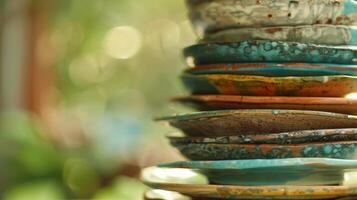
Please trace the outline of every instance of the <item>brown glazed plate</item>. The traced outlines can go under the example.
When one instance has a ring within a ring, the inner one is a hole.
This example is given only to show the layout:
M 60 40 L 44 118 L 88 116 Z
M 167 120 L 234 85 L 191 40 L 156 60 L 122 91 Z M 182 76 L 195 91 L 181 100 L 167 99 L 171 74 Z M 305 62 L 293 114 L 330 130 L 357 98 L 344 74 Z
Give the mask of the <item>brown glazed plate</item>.
M 203 111 L 212 110 L 242 109 L 277 109 L 300 110 L 310 110 L 331 112 L 349 114 L 357 114 L 357 99 L 322 97 L 295 97 L 273 96 L 250 96 L 228 95 L 193 95 L 191 96 L 181 97 L 177 97 L 172 100 L 176 102 L 182 103 Z
M 326 142 L 349 141 L 357 141 L 357 128 L 353 129 L 331 129 L 313 130 L 309 130 L 290 132 L 270 134 L 254 135 L 243 135 L 231 136 L 209 137 L 168 137 L 171 142 L 177 144 L 241 144 L 300 144 L 305 143 Z
M 289 110 L 221 110 L 219 111 L 215 111 L 197 112 L 189 114 L 176 115 L 157 119 L 158 121 L 162 121 L 168 123 L 172 126 L 182 130 L 187 136 L 212 136 L 210 137 L 223 136 L 252 135 L 258 135 L 306 130 L 330 129 L 351 128 L 357 128 L 357 116 L 325 112 L 315 111 Z
M 151 198 L 147 198 L 146 200 L 200 200 L 237 199 L 254 199 L 285 200 L 289 199 L 294 200 L 320 199 L 327 200 L 325 199 L 346 200 L 356 200 L 357 196 L 352 196 L 357 194 L 357 186 L 246 186 L 212 185 L 200 185 L 161 183 L 145 183 L 149 186 L 169 190 L 180 192 L 193 198 L 184 197 L 180 198 L 167 198 L 163 197 Z
M 179 150 L 183 156 L 191 160 L 227 160 L 260 159 L 273 159 L 296 158 L 328 158 L 349 159 L 353 159 L 357 158 L 357 142 L 355 141 L 334 142 L 322 143 L 285 144 L 225 144 L 203 143 L 178 143 L 171 140 L 171 144 Z
M 298 199 L 302 200 L 311 199 L 334 199 L 345 198 L 349 200 L 348 196 L 357 195 L 357 186 L 288 186 L 284 185 L 276 186 L 250 186 L 218 185 L 208 184 L 207 181 L 199 181 L 193 182 L 187 179 L 186 173 L 184 173 L 184 177 L 181 173 L 177 173 L 176 169 L 167 169 L 161 168 L 153 170 L 153 168 L 145 168 L 142 173 L 143 182 L 157 191 L 165 191 L 166 195 L 170 195 L 170 199 L 181 200 L 186 200 L 188 197 L 175 199 L 178 195 L 178 193 L 184 194 L 189 197 L 195 200 L 212 199 L 293 199 Z M 169 200 L 159 194 L 147 195 L 148 200 L 158 199 L 163 200 Z M 198 173 L 191 171 L 191 176 L 200 176 Z

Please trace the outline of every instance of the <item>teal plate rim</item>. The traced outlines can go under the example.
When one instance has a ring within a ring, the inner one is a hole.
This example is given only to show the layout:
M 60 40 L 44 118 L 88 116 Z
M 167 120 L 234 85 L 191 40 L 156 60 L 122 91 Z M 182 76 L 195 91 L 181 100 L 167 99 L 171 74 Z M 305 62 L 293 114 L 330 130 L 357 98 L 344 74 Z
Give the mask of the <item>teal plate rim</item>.
M 233 169 L 237 170 L 252 169 L 276 168 L 281 167 L 304 166 L 308 166 L 318 168 L 326 168 L 330 167 L 345 168 L 357 168 L 357 160 L 338 159 L 326 158 L 289 158 L 285 159 L 262 159 L 240 160 L 234 160 L 212 161 L 183 161 L 159 164 L 158 167 L 167 168 L 176 168 L 199 169 L 207 169 L 222 170 Z

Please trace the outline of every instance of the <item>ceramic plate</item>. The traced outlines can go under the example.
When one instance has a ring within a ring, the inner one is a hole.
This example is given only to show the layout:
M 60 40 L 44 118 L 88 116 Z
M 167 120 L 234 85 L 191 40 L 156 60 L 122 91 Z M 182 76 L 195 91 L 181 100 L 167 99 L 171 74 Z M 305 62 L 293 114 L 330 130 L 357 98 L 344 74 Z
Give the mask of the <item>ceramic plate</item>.
M 301 110 L 308 110 L 323 111 L 339 113 L 352 114 L 357 114 L 357 99 L 338 98 L 316 97 L 285 97 L 243 96 L 221 95 L 193 95 L 195 96 L 180 97 L 176 97 L 171 101 L 182 103 L 191 106 L 200 110 L 215 110 L 238 109 L 278 109 Z
M 198 112 L 194 113 L 161 118 L 157 120 L 167 122 L 173 126 L 184 131 L 189 136 L 226 136 L 249 135 L 257 135 L 305 130 L 330 129 L 345 128 L 357 128 L 357 116 L 348 115 L 314 111 L 284 110 L 225 110 L 223 111 L 218 111 Z
M 229 29 L 207 34 L 204 37 L 200 42 L 202 43 L 227 42 L 235 42 L 255 40 L 261 40 L 280 41 L 291 42 L 312 43 L 316 44 L 337 45 L 357 45 L 357 26 L 344 26 L 322 25 L 309 25 L 307 26 L 280 26 L 274 27 L 252 28 L 247 28 Z M 357 12 L 356 15 L 357 18 Z
M 224 74 L 245 75 L 262 76 L 275 77 L 298 76 L 321 76 L 342 75 L 357 76 L 357 65 L 348 65 L 326 64 L 293 63 L 238 63 L 236 64 L 222 64 L 202 65 L 186 70 L 186 73 L 197 75 L 214 74 Z
M 318 76 L 292 77 L 273 77 L 253 76 L 222 74 L 194 75 L 183 74 L 181 78 L 186 88 L 191 91 L 192 94 L 214 94 L 235 95 L 258 96 L 293 96 L 316 97 L 343 97 L 351 93 L 357 92 L 357 77 L 349 76 Z
M 224 0 L 187 0 L 190 18 L 198 33 L 209 32 L 225 29 L 251 27 L 284 26 L 289 25 L 293 26 L 302 25 L 325 24 L 344 25 L 357 25 L 357 3 L 353 0 L 343 0 L 339 1 L 331 0 L 327 0 L 323 1 L 319 0 L 265 0 L 261 1 L 251 0 L 240 1 Z
M 189 65 L 200 65 L 205 64 L 226 63 L 255 62 L 293 62 L 316 63 L 354 64 L 357 64 L 357 46 L 327 46 L 302 43 L 267 41 L 242 41 L 244 42 L 226 43 L 199 44 L 184 48 L 184 54 Z
M 151 167 L 143 170 L 142 175 L 143 181 L 149 186 L 161 191 L 163 190 L 169 191 L 175 192 L 175 196 L 170 195 L 170 197 L 176 197 L 177 192 L 191 197 L 195 197 L 199 199 L 211 198 L 224 199 L 249 199 L 304 199 L 302 200 L 311 199 L 333 199 L 341 197 L 342 198 L 348 196 L 357 195 L 357 186 L 288 186 L 284 185 L 278 186 L 244 186 L 222 185 L 213 185 L 207 184 L 207 181 L 195 182 L 189 181 L 195 176 L 200 176 L 199 174 L 187 169 L 183 172 L 176 169 L 158 168 Z
M 191 160 L 224 160 L 247 159 L 272 159 L 295 158 L 311 158 L 313 157 L 320 158 L 357 159 L 357 141 L 334 142 L 324 143 L 315 143 L 293 144 L 225 144 L 203 143 L 178 143 L 172 140 L 171 144 L 175 147 L 187 158 Z
M 147 194 L 144 199 L 147 200 L 219 200 L 228 199 L 232 200 L 237 199 L 242 199 L 277 200 L 285 199 L 294 200 L 321 199 L 326 200 L 326 199 L 343 200 L 356 200 L 357 196 L 345 197 L 339 197 L 337 196 L 351 195 L 355 195 L 355 187 L 333 186 L 233 186 L 211 185 L 183 185 L 166 183 L 158 184 L 147 183 L 147 185 L 151 185 L 158 188 L 165 188 L 177 191 L 185 192 L 193 197 L 179 196 L 178 198 L 177 192 L 171 192 L 165 191 L 165 195 L 157 195 L 153 196 L 154 192 L 150 191 Z M 205 190 L 204 194 L 198 190 Z M 252 192 L 248 190 L 257 191 L 257 192 Z M 257 195 L 258 191 L 262 194 Z M 222 194 L 219 192 L 225 192 Z M 264 194 L 268 194 L 265 197 Z M 201 196 L 199 197 L 194 197 L 195 196 Z
M 159 165 L 160 167 L 171 168 L 184 168 L 196 170 L 206 175 L 209 181 L 216 184 L 235 185 L 324 185 L 341 184 L 344 180 L 345 172 L 350 172 L 357 169 L 357 160 L 332 159 L 324 158 L 290 158 L 288 159 L 268 159 L 246 160 L 207 161 L 186 161 L 170 163 L 166 163 Z
M 330 129 L 314 130 L 310 130 L 290 132 L 272 134 L 254 135 L 245 135 L 231 136 L 209 137 L 169 137 L 170 141 L 177 144 L 202 144 L 200 143 L 209 144 L 299 144 L 304 143 L 323 142 L 350 141 L 357 140 L 357 128 L 352 129 Z

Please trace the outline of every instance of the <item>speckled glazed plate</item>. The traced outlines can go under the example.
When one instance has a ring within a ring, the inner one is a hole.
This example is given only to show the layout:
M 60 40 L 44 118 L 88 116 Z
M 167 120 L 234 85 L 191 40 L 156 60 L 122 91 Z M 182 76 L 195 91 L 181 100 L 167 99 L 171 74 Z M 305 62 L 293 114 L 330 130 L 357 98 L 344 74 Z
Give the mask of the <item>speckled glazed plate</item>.
M 357 195 L 357 187 L 345 185 L 346 186 L 289 186 L 285 185 L 273 186 L 246 186 L 224 185 L 212 185 L 207 183 L 207 180 L 203 180 L 200 174 L 188 169 L 179 169 L 151 167 L 143 170 L 141 179 L 149 186 L 158 190 L 163 190 L 181 193 L 198 199 L 212 198 L 223 199 L 304 199 L 302 200 L 311 199 L 334 199 L 348 196 Z M 196 177 L 201 181 L 191 181 Z
M 241 41 L 243 42 L 226 43 L 197 44 L 184 49 L 184 54 L 189 65 L 201 65 L 206 64 L 227 63 L 262 62 L 293 62 L 316 63 L 352 64 L 357 64 L 357 46 L 337 46 L 317 45 L 305 43 L 284 42 L 270 41 Z
M 357 76 L 357 65 L 349 65 L 327 64 L 320 64 L 298 63 L 237 63 L 235 64 L 220 64 L 202 65 L 186 70 L 186 73 L 191 74 L 197 75 L 214 74 L 224 74 L 245 75 L 262 76 L 275 77 L 298 76 L 321 76 L 342 75 Z
M 310 25 L 306 26 L 282 26 L 274 27 L 252 28 L 247 28 L 229 29 L 207 34 L 204 37 L 199 43 L 230 42 L 235 42 L 255 40 L 283 41 L 288 42 L 294 42 L 309 43 L 331 45 L 357 45 L 357 26 L 343 26 L 321 25 Z M 357 18 L 357 12 L 356 15 Z
M 295 200 L 320 199 L 327 200 L 325 199 L 346 200 L 356 200 L 356 197 L 345 197 L 343 196 L 357 195 L 357 186 L 241 186 L 219 185 L 201 185 L 185 184 L 163 183 L 156 183 L 146 182 L 146 184 L 152 187 L 180 192 L 192 197 L 192 200 L 204 200 L 241 199 L 248 200 L 252 199 L 267 200 Z M 184 200 L 182 199 L 177 199 L 170 197 L 169 198 L 161 197 L 162 198 L 151 199 L 146 200 Z
M 235 95 L 258 96 L 293 96 L 316 97 L 343 97 L 351 93 L 357 92 L 357 77 L 349 76 L 325 76 L 283 77 L 246 76 L 244 75 L 219 74 L 195 75 L 183 74 L 181 77 L 186 88 L 191 91 L 192 94 L 214 94 Z
M 170 136 L 169 138 L 172 143 L 181 144 L 245 144 L 299 144 L 304 143 L 325 142 L 348 141 L 357 141 L 357 128 L 352 129 L 329 129 L 313 130 L 309 130 L 289 132 L 271 134 L 255 135 L 243 135 L 231 136 L 209 137 L 178 137 Z
M 197 170 L 197 171 L 206 175 L 209 181 L 214 184 L 235 185 L 317 185 L 327 185 L 342 184 L 344 181 L 345 172 L 350 172 L 357 169 L 357 160 L 332 159 L 326 158 L 290 158 L 288 159 L 267 159 L 245 160 L 206 161 L 186 161 L 160 164 L 159 167 L 172 168 L 183 168 Z
M 357 114 L 357 99 L 338 98 L 316 97 L 280 97 L 276 96 L 272 97 L 268 96 L 267 97 L 261 96 L 248 96 L 226 95 L 192 95 L 194 96 L 181 97 L 177 97 L 172 100 L 174 102 L 179 102 L 190 106 L 202 111 L 213 110 L 242 109 L 277 109 L 300 110 L 310 110 L 331 112 L 349 114 Z
M 218 111 L 198 112 L 189 114 L 177 115 L 169 117 L 159 118 L 158 121 L 164 121 L 177 128 L 180 129 L 189 136 L 225 136 L 248 135 L 257 135 L 305 130 L 330 129 L 345 128 L 357 128 L 357 116 L 324 112 L 314 111 L 284 110 L 225 110 L 223 111 Z
M 322 143 L 289 144 L 224 144 L 202 143 L 179 143 L 172 141 L 171 144 L 175 147 L 187 158 L 191 160 L 224 160 L 247 159 L 272 159 L 295 158 L 328 158 L 349 159 L 353 159 L 357 158 L 357 141 L 334 142 Z
M 219 185 L 201 185 L 185 184 L 163 183 L 155 183 L 147 182 L 146 184 L 152 187 L 175 191 L 184 193 L 188 196 L 191 196 L 191 200 L 219 200 L 228 199 L 232 200 L 237 199 L 251 200 L 249 199 L 262 200 L 301 200 L 320 199 L 327 200 L 325 199 L 344 200 L 356 200 L 356 197 L 345 197 L 343 196 L 357 195 L 357 186 L 241 186 Z M 186 200 L 186 198 L 175 199 L 175 197 L 160 197 L 155 199 L 151 198 L 145 200 Z
M 344 25 L 357 25 L 357 4 L 355 0 L 343 0 L 339 1 L 333 0 L 322 0 L 264 0 L 260 1 L 252 0 L 239 1 L 227 0 L 187 0 L 190 18 L 198 33 L 209 32 L 225 29 L 251 27 L 284 26 L 289 25 L 293 26 L 302 25 L 325 24 Z

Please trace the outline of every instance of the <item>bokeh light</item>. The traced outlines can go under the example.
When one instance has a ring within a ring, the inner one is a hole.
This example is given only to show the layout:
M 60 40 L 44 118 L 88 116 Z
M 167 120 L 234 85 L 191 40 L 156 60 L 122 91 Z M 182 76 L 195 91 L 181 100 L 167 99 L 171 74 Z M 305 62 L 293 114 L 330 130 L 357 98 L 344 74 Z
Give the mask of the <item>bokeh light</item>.
M 139 52 L 140 49 L 142 45 L 142 37 L 140 32 L 135 28 L 131 26 L 121 26 L 113 28 L 109 31 L 105 37 L 104 47 L 107 54 L 114 58 L 121 59 L 127 59 L 132 57 Z
M 350 99 L 357 99 L 357 93 L 353 93 L 346 95 L 345 98 Z
M 98 62 L 94 57 L 89 55 L 85 55 L 71 62 L 70 66 L 69 67 L 69 73 L 72 80 L 72 81 L 78 85 L 93 83 L 97 82 L 100 74 L 100 67 Z

